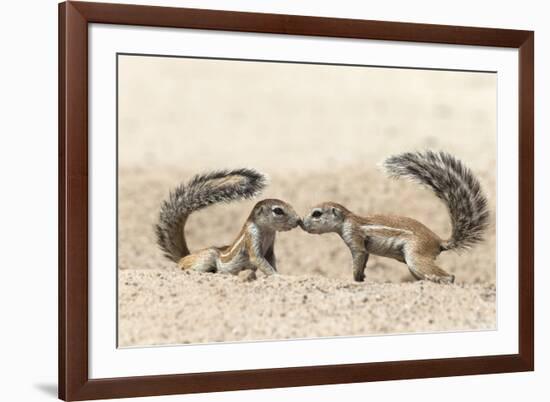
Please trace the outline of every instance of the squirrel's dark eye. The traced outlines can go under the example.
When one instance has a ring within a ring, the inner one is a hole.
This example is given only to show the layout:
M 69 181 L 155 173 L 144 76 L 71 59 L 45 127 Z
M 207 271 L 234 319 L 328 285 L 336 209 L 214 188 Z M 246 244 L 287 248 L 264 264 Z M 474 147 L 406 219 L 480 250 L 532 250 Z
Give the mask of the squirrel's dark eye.
M 322 212 L 318 210 L 317 210 L 313 212 L 312 215 L 313 218 L 320 218 L 322 216 Z
M 274 209 L 272 210 L 275 215 L 279 215 L 280 216 L 284 215 L 284 213 L 283 209 L 279 207 L 274 207 L 276 208 L 272 208 Z

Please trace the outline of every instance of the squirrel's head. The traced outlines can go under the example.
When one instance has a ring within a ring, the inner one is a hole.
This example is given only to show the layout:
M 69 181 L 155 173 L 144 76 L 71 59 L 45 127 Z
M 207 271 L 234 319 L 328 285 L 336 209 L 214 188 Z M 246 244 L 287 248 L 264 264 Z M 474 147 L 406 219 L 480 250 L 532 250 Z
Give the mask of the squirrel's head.
M 325 202 L 313 207 L 304 218 L 302 228 L 309 233 L 316 234 L 320 234 L 333 232 L 340 233 L 342 229 L 346 216 L 350 213 L 346 208 L 339 204 L 332 202 Z
M 288 203 L 277 199 L 266 199 L 258 202 L 254 207 L 251 215 L 254 221 L 258 226 L 268 228 L 277 231 L 288 231 L 302 224 L 301 218 Z

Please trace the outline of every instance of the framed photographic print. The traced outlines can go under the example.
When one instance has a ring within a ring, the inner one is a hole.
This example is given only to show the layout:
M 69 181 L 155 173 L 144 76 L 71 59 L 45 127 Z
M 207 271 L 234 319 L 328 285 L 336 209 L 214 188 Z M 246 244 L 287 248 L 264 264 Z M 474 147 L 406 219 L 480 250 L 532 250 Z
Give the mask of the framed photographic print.
M 525 371 L 534 369 L 533 260 L 533 188 L 534 32 L 526 31 L 97 3 L 66 2 L 59 5 L 59 397 L 65 400 L 78 400 Z

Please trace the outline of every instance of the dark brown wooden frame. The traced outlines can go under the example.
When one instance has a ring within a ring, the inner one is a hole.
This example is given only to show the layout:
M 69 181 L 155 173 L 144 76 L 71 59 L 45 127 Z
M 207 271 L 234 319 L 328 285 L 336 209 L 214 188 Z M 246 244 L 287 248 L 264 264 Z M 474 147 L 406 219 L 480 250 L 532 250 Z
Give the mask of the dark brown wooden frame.
M 404 23 L 176 8 L 77 2 L 67 2 L 59 5 L 59 398 L 66 400 L 75 400 L 205 392 L 344 383 L 525 371 L 534 370 L 534 85 L 534 32 L 528 31 Z M 102 379 L 89 379 L 88 372 L 88 45 L 88 27 L 89 23 L 99 23 L 320 36 L 519 48 L 519 262 L 519 354 L 506 355 L 391 362 L 303 367 Z

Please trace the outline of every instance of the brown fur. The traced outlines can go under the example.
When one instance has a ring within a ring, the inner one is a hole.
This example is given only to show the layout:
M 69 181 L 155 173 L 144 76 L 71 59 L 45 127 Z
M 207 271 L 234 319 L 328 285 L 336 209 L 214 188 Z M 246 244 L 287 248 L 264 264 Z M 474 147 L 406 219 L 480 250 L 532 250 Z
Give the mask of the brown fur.
M 158 222 L 155 228 L 157 243 L 166 257 L 174 262 L 178 262 L 190 254 L 185 237 L 185 227 L 188 217 L 193 213 L 214 204 L 219 203 L 251 198 L 260 193 L 265 186 L 266 179 L 264 175 L 252 169 L 240 169 L 213 171 L 208 173 L 196 175 L 188 183 L 182 183 L 170 192 L 168 198 L 161 203 Z M 216 250 L 212 250 L 201 254 L 202 258 L 213 259 Z M 190 264 L 191 259 L 186 260 L 186 264 Z
M 339 234 L 351 251 L 353 263 L 353 273 L 355 281 L 364 281 L 364 272 L 369 254 L 373 254 L 391 258 L 407 264 L 412 275 L 417 279 L 425 279 L 440 282 L 453 282 L 455 277 L 437 266 L 435 260 L 443 249 L 444 241 L 423 224 L 411 218 L 387 215 L 368 215 L 363 217 L 354 214 L 342 205 L 332 202 L 325 202 L 314 207 L 308 216 L 304 218 L 303 226 L 305 231 L 318 234 L 330 232 L 335 232 Z
M 216 272 L 236 274 L 245 269 L 259 270 L 268 276 L 277 273 L 275 260 L 274 247 L 275 236 L 276 232 L 289 230 L 301 224 L 301 220 L 290 205 L 280 200 L 268 199 L 257 203 L 232 244 L 222 247 L 213 247 L 197 251 L 180 259 L 178 265 L 182 270 L 193 269 L 203 272 Z M 275 215 L 274 208 L 283 209 L 284 215 Z

